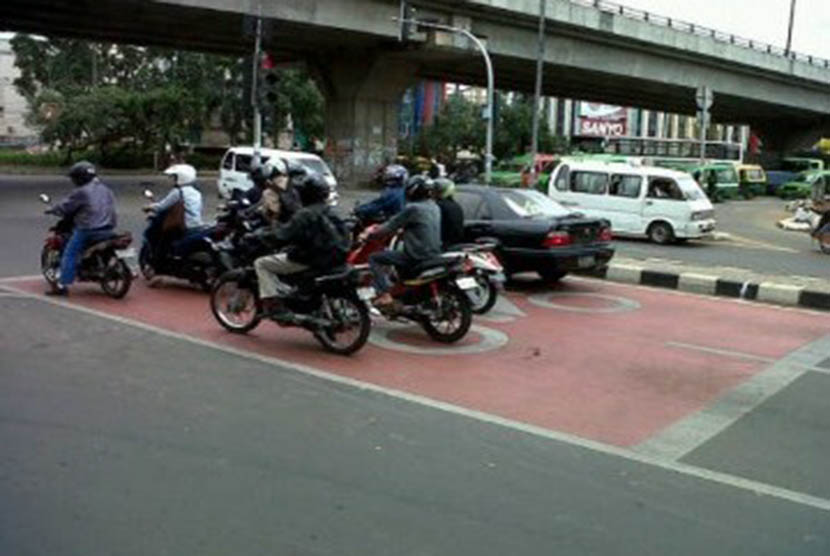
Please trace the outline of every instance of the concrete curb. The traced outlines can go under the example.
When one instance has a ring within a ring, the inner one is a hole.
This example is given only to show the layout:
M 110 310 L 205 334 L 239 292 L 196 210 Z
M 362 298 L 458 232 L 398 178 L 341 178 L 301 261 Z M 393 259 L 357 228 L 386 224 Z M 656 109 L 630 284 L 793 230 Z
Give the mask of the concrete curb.
M 633 264 L 628 261 L 624 263 L 611 263 L 604 271 L 596 276 L 610 281 L 684 291 L 692 293 L 740 299 L 787 306 L 791 306 L 830 311 L 830 292 L 815 290 L 802 286 L 779 282 L 765 281 L 761 282 L 747 281 L 742 282 L 734 279 L 722 277 L 716 274 L 705 274 L 698 271 L 681 272 L 651 269 L 646 265 Z

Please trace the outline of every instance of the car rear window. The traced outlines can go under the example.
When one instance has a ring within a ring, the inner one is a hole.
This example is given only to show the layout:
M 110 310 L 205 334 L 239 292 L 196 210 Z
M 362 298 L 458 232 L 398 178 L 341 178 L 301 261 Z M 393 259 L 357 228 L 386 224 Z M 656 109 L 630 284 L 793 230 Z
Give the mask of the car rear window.
M 571 212 L 555 201 L 537 191 L 531 190 L 517 190 L 513 191 L 506 191 L 501 194 L 503 200 L 512 213 L 521 218 L 530 218 L 540 216 L 544 217 L 549 216 L 559 217 L 569 215 Z

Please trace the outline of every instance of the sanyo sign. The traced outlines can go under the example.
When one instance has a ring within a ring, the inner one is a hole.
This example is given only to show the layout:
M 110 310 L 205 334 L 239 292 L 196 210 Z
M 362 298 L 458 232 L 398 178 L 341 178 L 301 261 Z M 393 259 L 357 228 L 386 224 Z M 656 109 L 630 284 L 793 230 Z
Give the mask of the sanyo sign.
M 627 109 L 622 107 L 595 103 L 581 102 L 579 109 L 579 134 L 585 136 L 599 136 L 612 137 L 625 136 L 627 132 Z

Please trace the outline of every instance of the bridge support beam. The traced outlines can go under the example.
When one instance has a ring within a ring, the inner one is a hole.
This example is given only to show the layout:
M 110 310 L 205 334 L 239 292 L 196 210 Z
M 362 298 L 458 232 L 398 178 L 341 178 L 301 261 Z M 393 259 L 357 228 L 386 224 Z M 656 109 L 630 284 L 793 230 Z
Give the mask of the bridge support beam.
M 830 137 L 830 118 L 819 119 L 810 125 L 795 126 L 790 122 L 785 121 L 777 122 L 766 122 L 762 124 L 750 126 L 757 133 L 762 142 L 762 157 L 765 161 L 772 160 L 800 151 L 808 150 L 812 147 L 823 137 Z
M 326 98 L 326 155 L 339 181 L 346 187 L 356 187 L 367 184 L 378 166 L 393 160 L 397 154 L 400 101 L 403 91 L 416 81 L 416 67 L 407 61 L 371 52 L 349 52 L 327 56 L 314 64 L 317 81 Z

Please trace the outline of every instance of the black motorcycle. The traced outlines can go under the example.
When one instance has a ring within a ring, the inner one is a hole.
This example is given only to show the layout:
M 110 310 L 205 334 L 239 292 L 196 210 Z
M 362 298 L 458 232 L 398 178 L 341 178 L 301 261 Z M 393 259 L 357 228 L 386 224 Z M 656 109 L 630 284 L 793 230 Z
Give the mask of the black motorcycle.
M 280 278 L 295 288 L 294 292 L 284 299 L 287 313 L 273 320 L 283 327 L 299 327 L 308 330 L 328 350 L 341 355 L 350 355 L 364 346 L 369 337 L 371 322 L 365 303 L 358 296 L 357 288 L 360 272 L 350 267 L 345 266 L 322 275 L 316 272 L 308 271 Z M 254 260 L 264 253 L 258 246 L 237 246 L 231 256 L 238 261 L 242 261 L 243 265 L 220 276 L 213 289 L 210 302 L 212 312 L 217 321 L 230 332 L 245 333 L 255 328 L 263 318 L 272 318 L 263 312 L 259 296 L 258 280 L 253 265 Z
M 166 211 L 147 215 L 148 224 L 144 231 L 142 246 L 138 255 L 139 268 L 144 278 L 149 281 L 158 276 L 168 276 L 186 280 L 200 287 L 205 291 L 210 291 L 218 276 L 228 269 L 222 262 L 215 244 L 215 240 L 221 240 L 224 229 L 220 223 L 212 227 L 205 226 L 197 238 L 193 239 L 187 249 L 177 253 L 174 248 L 175 242 L 182 237 L 170 237 L 161 230 Z M 153 192 L 145 189 L 144 196 L 149 199 L 153 199 Z
M 135 256 L 133 249 L 129 247 L 132 242 L 132 235 L 128 232 L 113 232 L 87 245 L 79 258 L 76 279 L 81 282 L 97 282 L 106 294 L 115 299 L 123 298 L 130 290 L 133 274 L 126 261 Z M 73 231 L 73 223 L 71 215 L 61 217 L 57 223 L 50 227 L 41 252 L 41 271 L 48 284 L 54 289 L 58 288 L 60 265 L 63 251 Z M 40 194 L 40 200 L 47 205 L 52 203 L 48 195 Z

